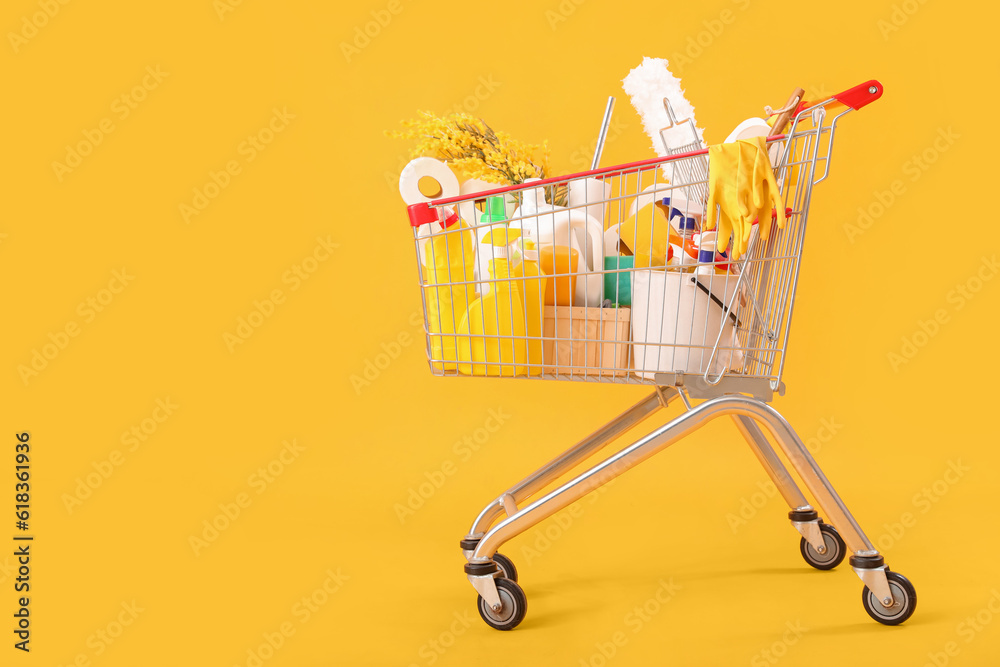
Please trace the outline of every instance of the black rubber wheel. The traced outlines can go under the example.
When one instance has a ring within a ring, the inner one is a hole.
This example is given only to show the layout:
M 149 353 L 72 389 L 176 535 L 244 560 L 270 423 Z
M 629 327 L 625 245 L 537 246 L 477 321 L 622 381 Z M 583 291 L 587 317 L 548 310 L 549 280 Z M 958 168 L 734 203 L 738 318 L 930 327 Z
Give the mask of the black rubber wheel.
M 525 594 L 518 584 L 508 579 L 497 577 L 495 581 L 501 601 L 501 609 L 495 612 L 485 601 L 482 596 L 478 596 L 478 607 L 480 615 L 487 624 L 496 629 L 504 631 L 511 630 L 519 624 L 525 616 L 527 603 Z
M 862 599 L 865 610 L 874 620 L 885 625 L 899 625 L 908 619 L 914 612 L 917 601 L 915 589 L 911 582 L 901 574 L 887 570 L 886 574 L 893 598 L 893 605 L 888 608 L 884 607 L 866 585 L 863 590 Z
M 492 560 L 500 569 L 501 575 L 502 577 L 515 582 L 518 582 L 518 575 L 516 567 L 510 558 L 500 553 L 495 553 Z
M 822 554 L 818 553 L 804 537 L 800 540 L 800 552 L 805 561 L 814 568 L 821 570 L 829 570 L 834 568 L 842 562 L 847 552 L 845 543 L 835 528 L 829 524 L 821 523 L 820 527 L 826 547 L 826 552 Z

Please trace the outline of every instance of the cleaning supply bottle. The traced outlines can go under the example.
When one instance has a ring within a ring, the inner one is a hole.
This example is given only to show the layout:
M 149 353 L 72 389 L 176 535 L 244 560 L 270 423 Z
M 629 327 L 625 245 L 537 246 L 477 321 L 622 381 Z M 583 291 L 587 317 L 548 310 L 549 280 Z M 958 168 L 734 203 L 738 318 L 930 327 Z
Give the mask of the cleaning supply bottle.
M 455 334 L 464 314 L 475 297 L 473 280 L 474 252 L 472 231 L 458 215 L 449 209 L 442 209 L 438 214 L 444 219 L 441 228 L 432 232 L 428 246 L 425 251 L 426 301 L 427 324 L 431 342 L 432 368 L 437 371 L 454 370 L 457 366 L 458 354 Z
M 582 209 L 570 209 L 546 203 L 544 196 L 544 186 L 521 191 L 522 201 L 509 225 L 522 230 L 524 235 L 536 241 L 542 262 L 542 270 L 547 272 L 544 253 L 547 246 L 564 246 L 577 252 L 577 268 L 573 270 L 580 275 L 574 279 L 574 305 L 599 307 L 603 300 L 603 226 Z M 572 257 L 572 253 L 553 249 L 554 259 L 550 266 Z M 525 185 L 540 179 L 532 178 L 525 180 Z
M 512 280 L 507 255 L 507 247 L 520 237 L 520 231 L 500 227 L 493 229 L 483 239 L 491 245 L 496 258 L 491 261 L 489 270 L 493 277 L 491 293 L 472 301 L 458 331 L 458 372 L 470 375 L 498 375 L 503 376 L 526 375 L 529 369 L 524 365 L 528 362 L 524 303 L 520 290 L 519 281 Z
M 524 307 L 528 362 L 530 375 L 540 375 L 542 367 L 542 337 L 545 300 L 549 281 L 539 269 L 539 254 L 532 239 L 522 239 L 522 261 L 513 268 L 513 277 L 524 279 L 519 283 Z
M 544 297 L 544 305 L 573 306 L 576 289 L 577 273 L 579 259 L 579 252 L 574 248 L 562 245 L 544 244 L 538 252 L 541 271 L 548 276 Z
M 481 296 L 487 295 L 491 289 L 489 278 L 489 266 L 493 256 L 493 246 L 485 240 L 485 236 L 492 230 L 501 228 L 500 223 L 507 220 L 505 200 L 503 195 L 494 195 L 486 198 L 483 212 L 478 216 L 479 222 L 476 231 L 478 237 L 477 246 L 476 274 L 479 281 L 478 288 Z
M 700 234 L 699 241 L 699 252 L 698 265 L 695 272 L 700 275 L 720 275 L 724 276 L 729 274 L 728 267 L 717 263 L 719 258 L 716 252 L 717 233 L 709 231 Z
M 677 254 L 681 265 L 692 265 L 697 264 L 699 260 L 698 247 L 695 242 L 694 238 L 697 232 L 697 222 L 695 217 L 686 215 L 674 209 L 678 213 L 670 219 L 673 229 L 672 240 L 678 248 Z
M 670 226 L 666 216 L 656 202 L 649 202 L 620 224 L 620 241 L 635 258 L 634 267 L 661 267 L 666 265 L 670 236 Z

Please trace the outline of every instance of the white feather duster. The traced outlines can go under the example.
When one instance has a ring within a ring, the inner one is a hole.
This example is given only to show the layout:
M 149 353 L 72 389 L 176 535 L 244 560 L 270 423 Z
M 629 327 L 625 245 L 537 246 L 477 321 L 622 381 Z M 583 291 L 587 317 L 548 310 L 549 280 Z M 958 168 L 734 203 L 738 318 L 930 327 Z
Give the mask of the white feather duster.
M 633 106 L 642 118 L 644 129 L 652 141 L 652 145 L 658 156 L 667 156 L 659 130 L 668 126 L 670 122 L 663 103 L 664 98 L 669 100 L 675 116 L 679 120 L 689 119 L 697 128 L 694 106 L 685 98 L 680 79 L 674 76 L 668 69 L 668 61 L 664 59 L 645 57 L 640 65 L 630 71 L 623 81 L 623 87 Z M 663 132 L 663 136 L 672 150 L 691 144 L 694 140 L 689 122 L 672 128 Z M 702 141 L 704 129 L 697 127 L 698 138 Z

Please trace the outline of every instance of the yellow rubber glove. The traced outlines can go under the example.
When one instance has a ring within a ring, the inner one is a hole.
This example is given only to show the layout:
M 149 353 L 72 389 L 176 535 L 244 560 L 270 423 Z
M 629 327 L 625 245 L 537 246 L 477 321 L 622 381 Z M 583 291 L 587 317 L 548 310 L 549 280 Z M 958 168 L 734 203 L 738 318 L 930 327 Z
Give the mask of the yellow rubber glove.
M 733 235 L 732 260 L 736 260 L 746 252 L 754 219 L 759 219 L 761 239 L 766 240 L 770 232 L 772 209 L 777 209 L 777 221 L 779 228 L 783 228 L 786 221 L 780 193 L 768 155 L 765 137 L 755 137 L 709 147 L 709 197 L 705 229 L 712 230 L 718 226 L 718 237 L 720 241 Z M 721 215 L 717 215 L 717 207 L 721 208 Z

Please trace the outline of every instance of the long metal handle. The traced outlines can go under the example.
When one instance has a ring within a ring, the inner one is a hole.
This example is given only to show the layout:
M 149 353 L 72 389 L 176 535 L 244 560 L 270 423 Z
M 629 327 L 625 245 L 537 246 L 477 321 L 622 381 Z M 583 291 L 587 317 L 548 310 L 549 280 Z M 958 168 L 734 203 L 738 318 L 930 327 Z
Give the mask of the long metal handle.
M 600 161 L 607 135 L 608 128 L 615 104 L 615 97 L 609 96 L 607 105 L 595 150 L 594 156 L 592 161 L 591 170 L 597 170 Z

